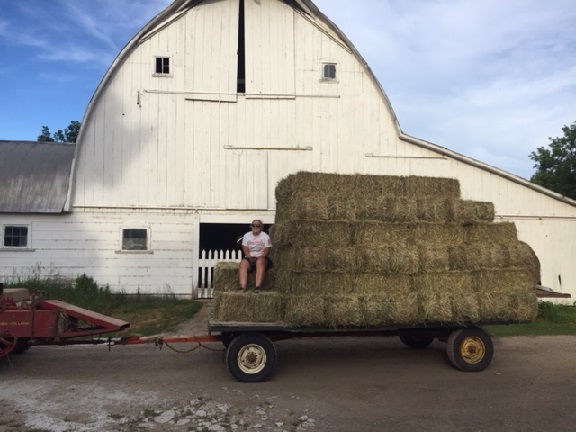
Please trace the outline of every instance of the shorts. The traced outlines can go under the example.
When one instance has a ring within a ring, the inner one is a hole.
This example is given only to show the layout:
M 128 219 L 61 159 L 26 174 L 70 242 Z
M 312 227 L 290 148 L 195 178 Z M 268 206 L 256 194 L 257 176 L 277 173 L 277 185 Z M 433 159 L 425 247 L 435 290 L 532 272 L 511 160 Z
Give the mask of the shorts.
M 244 257 L 243 259 L 247 260 L 249 264 L 248 272 L 254 272 L 256 267 L 256 257 Z M 265 259 L 265 270 L 268 270 L 273 267 L 273 263 L 270 257 L 266 256 Z M 255 259 L 250 259 L 250 258 L 254 258 Z

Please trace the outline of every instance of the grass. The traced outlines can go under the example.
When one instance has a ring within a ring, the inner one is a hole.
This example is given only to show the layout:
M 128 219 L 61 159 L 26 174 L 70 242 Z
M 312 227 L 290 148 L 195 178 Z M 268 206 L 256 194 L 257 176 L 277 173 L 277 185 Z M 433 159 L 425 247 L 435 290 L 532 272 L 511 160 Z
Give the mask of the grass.
M 73 280 L 67 279 L 57 279 L 43 280 L 35 278 L 24 280 L 11 284 L 5 284 L 6 288 L 15 287 L 27 287 L 31 293 L 37 293 L 43 298 L 64 301 L 74 305 L 129 322 L 130 328 L 118 334 L 124 336 L 132 335 L 141 336 L 150 336 L 173 330 L 181 323 L 191 319 L 203 307 L 199 301 L 178 298 L 176 295 L 168 293 L 156 296 L 110 292 L 109 287 L 100 287 L 90 276 L 82 275 Z
M 576 335 L 576 305 L 558 305 L 551 302 L 539 302 L 537 319 L 529 323 L 504 325 L 491 325 L 484 328 L 490 335 L 495 337 L 516 336 L 532 336 L 555 335 Z

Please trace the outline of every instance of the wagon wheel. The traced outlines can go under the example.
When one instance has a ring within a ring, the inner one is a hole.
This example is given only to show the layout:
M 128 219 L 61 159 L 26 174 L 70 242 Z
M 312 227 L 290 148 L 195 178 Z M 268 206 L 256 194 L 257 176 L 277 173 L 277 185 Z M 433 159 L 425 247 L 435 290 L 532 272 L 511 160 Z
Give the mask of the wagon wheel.
M 275 347 L 268 337 L 264 335 L 256 333 L 239 335 L 231 341 L 226 353 L 226 363 L 229 371 L 239 382 L 260 382 L 265 380 L 275 368 L 277 360 L 277 353 Z
M 11 353 L 16 347 L 18 342 L 18 338 L 12 337 L 0 337 L 0 357 L 1 357 L 5 356 Z
M 434 337 L 427 337 L 409 336 L 401 335 L 400 338 L 401 342 L 406 346 L 412 349 L 425 349 L 434 341 Z
M 488 367 L 491 362 L 493 355 L 493 345 L 490 336 L 480 328 L 476 327 L 462 328 L 454 330 L 449 336 L 446 349 L 448 358 L 451 364 L 458 369 L 467 372 L 479 372 Z

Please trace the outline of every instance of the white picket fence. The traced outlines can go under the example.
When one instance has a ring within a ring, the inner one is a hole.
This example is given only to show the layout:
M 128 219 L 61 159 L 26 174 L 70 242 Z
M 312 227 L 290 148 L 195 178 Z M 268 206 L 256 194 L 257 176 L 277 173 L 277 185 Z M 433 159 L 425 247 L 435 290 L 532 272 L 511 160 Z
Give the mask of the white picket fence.
M 202 250 L 197 266 L 198 270 L 197 280 L 195 283 L 197 294 L 197 298 L 204 299 L 212 298 L 213 296 L 212 290 L 213 286 L 214 268 L 218 262 L 239 262 L 242 257 L 242 252 L 239 250 L 229 250 L 225 251 L 221 250 L 217 251 L 208 251 Z

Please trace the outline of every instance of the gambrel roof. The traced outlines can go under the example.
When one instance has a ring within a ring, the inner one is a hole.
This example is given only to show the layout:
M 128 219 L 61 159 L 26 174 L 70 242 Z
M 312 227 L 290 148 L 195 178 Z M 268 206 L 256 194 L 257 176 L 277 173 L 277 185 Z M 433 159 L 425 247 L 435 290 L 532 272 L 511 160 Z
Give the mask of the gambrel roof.
M 62 213 L 68 197 L 68 189 L 76 145 L 68 143 L 37 142 L 27 141 L 0 141 L 0 212 L 9 213 Z
M 380 94 L 392 117 L 400 140 L 421 148 L 434 152 L 445 158 L 453 159 L 487 172 L 493 174 L 559 201 L 576 207 L 576 201 L 570 199 L 505 171 L 449 149 L 409 135 L 402 131 L 389 99 L 381 85 L 367 63 L 351 42 L 341 30 L 321 12 L 311 0 L 278 0 L 292 7 L 295 11 L 304 16 L 324 33 L 330 33 L 331 37 L 339 39 L 346 46 L 347 50 L 355 56 L 364 68 L 367 74 L 379 90 Z M 185 15 L 191 9 L 203 3 L 203 0 L 175 0 L 170 5 L 151 20 L 127 43 L 117 56 L 97 87 L 87 107 L 82 124 L 88 124 L 97 101 L 104 92 L 108 84 L 125 61 L 141 44 Z M 83 132 L 81 129 L 78 141 L 80 146 L 83 141 Z M 67 203 L 68 207 L 72 203 Z

